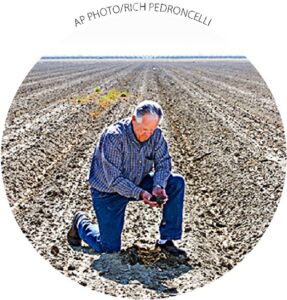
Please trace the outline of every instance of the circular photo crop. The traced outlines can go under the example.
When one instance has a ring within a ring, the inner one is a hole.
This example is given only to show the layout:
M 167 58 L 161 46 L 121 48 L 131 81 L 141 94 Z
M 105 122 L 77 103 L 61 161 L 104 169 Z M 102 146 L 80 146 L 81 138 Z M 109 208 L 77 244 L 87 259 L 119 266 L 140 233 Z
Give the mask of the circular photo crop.
M 8 200 L 20 228 L 38 252 L 64 275 L 93 290 L 115 296 L 136 299 L 156 299 L 179 295 L 203 286 L 232 269 L 253 249 L 268 227 L 276 209 L 282 192 L 285 175 L 286 155 L 284 131 L 281 118 L 272 95 L 261 76 L 247 58 L 242 56 L 104 57 L 43 57 L 31 70 L 19 88 L 8 113 L 2 143 L 2 172 Z M 161 106 L 164 114 L 161 122 L 154 124 L 157 115 L 150 121 L 133 117 L 136 106 L 145 100 L 152 100 Z M 151 205 L 149 196 L 156 190 L 163 194 L 167 191 L 168 200 L 158 205 Z M 171 174 L 179 174 L 185 181 L 168 181 L 169 164 L 164 163 L 163 157 L 171 156 Z M 147 188 L 141 184 L 148 171 L 153 171 L 153 183 Z M 146 150 L 144 163 L 136 159 L 140 152 Z M 129 143 L 133 138 L 138 145 L 138 154 Z M 107 132 L 115 138 L 106 143 Z M 97 179 L 91 181 L 91 169 L 93 169 Z M 126 204 L 119 210 L 120 201 Z

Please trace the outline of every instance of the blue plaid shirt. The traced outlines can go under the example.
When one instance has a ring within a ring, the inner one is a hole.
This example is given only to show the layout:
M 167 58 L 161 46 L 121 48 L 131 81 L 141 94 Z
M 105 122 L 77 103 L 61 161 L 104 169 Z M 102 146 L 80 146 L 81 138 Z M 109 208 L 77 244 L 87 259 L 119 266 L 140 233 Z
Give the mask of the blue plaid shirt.
M 104 130 L 101 136 L 93 155 L 89 177 L 90 185 L 99 191 L 110 193 L 117 193 L 128 198 L 134 198 L 138 200 L 142 189 L 138 186 L 146 175 L 154 169 L 153 186 L 159 185 L 165 189 L 171 170 L 171 157 L 168 150 L 168 146 L 160 128 L 156 128 L 151 137 L 146 141 L 142 143 L 137 140 L 133 131 L 131 117 L 117 122 L 111 125 Z

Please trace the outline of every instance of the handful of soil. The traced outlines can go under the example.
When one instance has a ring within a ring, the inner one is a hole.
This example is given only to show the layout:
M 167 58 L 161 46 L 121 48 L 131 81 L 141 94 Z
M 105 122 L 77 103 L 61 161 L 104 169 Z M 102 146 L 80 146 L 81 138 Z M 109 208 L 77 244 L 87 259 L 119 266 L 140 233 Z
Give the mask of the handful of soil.
M 152 198 L 151 196 L 150 201 L 155 202 L 159 205 L 162 205 L 164 202 L 165 196 L 161 195 L 152 195 Z

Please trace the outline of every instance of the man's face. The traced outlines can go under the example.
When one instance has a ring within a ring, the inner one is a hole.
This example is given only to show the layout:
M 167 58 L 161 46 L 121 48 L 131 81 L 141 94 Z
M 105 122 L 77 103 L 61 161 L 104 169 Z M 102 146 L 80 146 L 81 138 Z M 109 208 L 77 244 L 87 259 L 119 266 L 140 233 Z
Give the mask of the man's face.
M 157 127 L 159 123 L 159 118 L 160 117 L 149 114 L 144 114 L 142 117 L 142 122 L 140 123 L 139 124 L 136 120 L 136 118 L 133 114 L 132 119 L 132 123 L 134 132 L 138 141 L 143 142 L 149 139 L 152 134 Z

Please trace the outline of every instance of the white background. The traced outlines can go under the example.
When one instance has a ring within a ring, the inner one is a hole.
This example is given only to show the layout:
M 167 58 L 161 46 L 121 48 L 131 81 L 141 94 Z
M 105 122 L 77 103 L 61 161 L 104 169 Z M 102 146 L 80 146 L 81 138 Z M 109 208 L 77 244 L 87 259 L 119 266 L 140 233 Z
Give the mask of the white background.
M 221 54 L 242 54 L 247 56 L 265 80 L 274 97 L 286 128 L 287 114 L 287 106 L 285 102 L 287 98 L 286 83 L 287 54 L 286 37 L 287 20 L 286 22 L 284 1 L 226 1 L 161 1 L 168 4 L 175 4 L 201 12 L 213 19 L 210 28 L 189 20 L 175 16 L 148 14 L 136 14 L 111 16 L 84 25 L 80 28 L 74 28 L 74 18 L 88 12 L 120 1 L 53 1 L 11 0 L 1 2 L 0 28 L 1 32 L 0 62 L 1 90 L 0 131 L 2 136 L 6 116 L 13 97 L 24 78 L 41 56 L 52 54 L 71 54 L 71 49 L 79 54 L 192 54 L 204 49 L 202 54 L 212 51 L 228 51 Z M 71 299 L 94 299 L 98 296 L 88 288 L 84 288 L 62 275 L 37 253 L 22 233 L 15 220 L 6 199 L 3 184 L 1 179 L 0 218 L 0 294 L 2 299 L 48 299 L 63 297 Z M 195 299 L 268 299 L 272 298 L 278 300 L 287 299 L 286 285 L 287 253 L 286 238 L 287 220 L 286 185 L 281 201 L 269 228 L 253 251 L 237 266 L 218 280 L 176 299 L 186 299 L 191 296 Z M 233 45 L 223 46 L 222 39 L 229 42 Z M 94 50 L 90 53 L 83 53 L 86 48 Z M 113 298 L 99 293 L 101 298 Z

